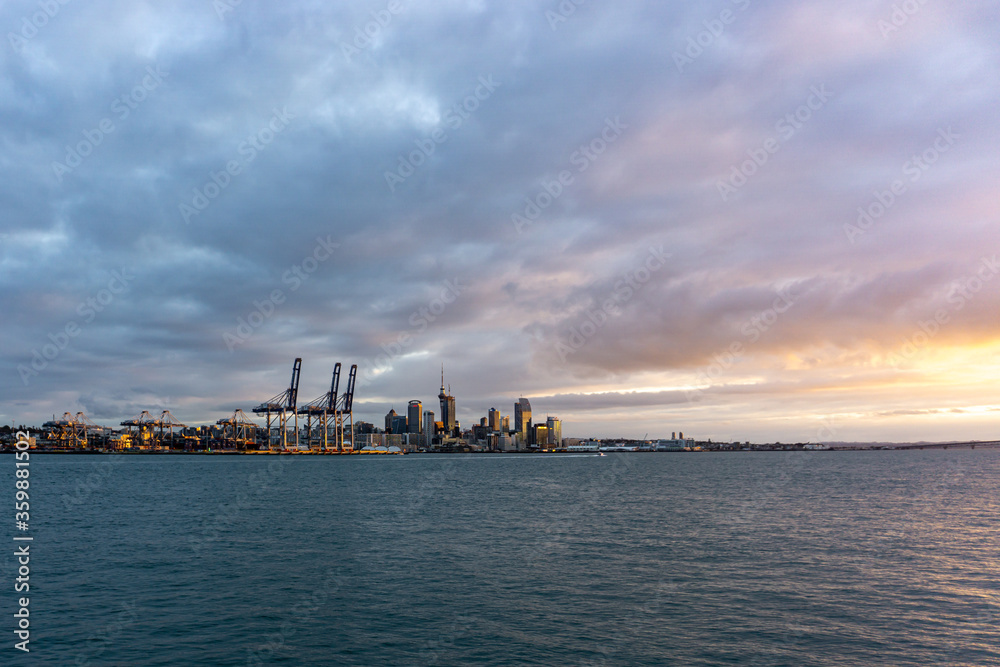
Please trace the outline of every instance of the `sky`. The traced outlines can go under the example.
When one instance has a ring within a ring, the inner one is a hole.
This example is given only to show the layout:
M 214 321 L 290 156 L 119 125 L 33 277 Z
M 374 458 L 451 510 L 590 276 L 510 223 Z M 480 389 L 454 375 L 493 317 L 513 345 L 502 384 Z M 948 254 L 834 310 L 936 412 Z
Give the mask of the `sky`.
M 78 410 L 102 425 L 168 409 L 184 424 L 210 423 L 263 402 L 287 388 L 294 358 L 303 358 L 300 403 L 328 390 L 334 362 L 360 366 L 353 418 L 382 424 L 385 413 L 417 398 L 436 413 L 442 363 L 463 426 L 527 396 L 537 418 L 558 416 L 566 437 L 668 437 L 677 430 L 697 439 L 802 442 L 996 439 L 999 434 L 1000 198 L 1000 3 L 987 1 L 665 2 L 574 0 L 332 2 L 17 0 L 0 4 L 0 313 L 0 422 L 31 425 Z

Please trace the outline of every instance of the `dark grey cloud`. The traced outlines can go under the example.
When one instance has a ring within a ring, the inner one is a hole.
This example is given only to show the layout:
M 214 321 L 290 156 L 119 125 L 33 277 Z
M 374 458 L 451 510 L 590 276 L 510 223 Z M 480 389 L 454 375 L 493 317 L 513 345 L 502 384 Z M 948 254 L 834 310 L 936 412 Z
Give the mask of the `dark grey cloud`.
M 708 436 L 717 426 L 702 410 L 713 410 L 722 431 L 807 433 L 821 414 L 872 414 L 865 439 L 909 432 L 889 416 L 932 414 L 935 385 L 974 405 L 978 379 L 951 380 L 940 371 L 941 358 L 992 365 L 1000 280 L 969 285 L 995 248 L 998 158 L 996 14 L 978 2 L 927 5 L 887 32 L 893 3 L 821 5 L 725 0 L 706 4 L 583 3 L 564 17 L 555 1 L 408 3 L 377 31 L 370 24 L 387 3 L 241 3 L 220 14 L 206 2 L 130 3 L 109 1 L 65 4 L 32 33 L 37 2 L 6 2 L 0 12 L 7 39 L 0 56 L 0 234 L 4 420 L 31 421 L 78 409 L 113 423 L 145 407 L 169 407 L 183 422 L 211 421 L 281 391 L 294 356 L 305 358 L 302 395 L 322 394 L 335 360 L 362 366 L 357 417 L 374 420 L 412 397 L 433 403 L 443 361 L 466 424 L 494 405 L 507 412 L 518 395 L 531 396 L 537 410 L 563 410 L 568 434 L 638 434 L 687 420 Z M 617 292 L 614 311 L 568 355 L 558 348 Z M 890 361 L 939 310 L 948 318 L 915 355 Z M 636 278 L 652 247 L 670 258 L 626 298 L 619 283 Z M 851 227 L 896 181 L 905 187 L 860 233 Z M 763 149 L 768 157 L 723 199 L 719 187 Z M 736 342 L 746 346 L 724 373 L 708 378 L 714 360 Z M 762 328 L 781 293 L 795 294 L 794 305 Z M 265 315 L 237 345 L 228 339 L 258 310 Z M 781 418 L 741 392 L 796 409 Z M 448 282 L 462 287 L 449 303 L 437 302 Z M 122 270 L 131 277 L 112 294 L 108 283 Z M 932 155 L 941 131 L 958 137 Z M 892 382 L 900 399 L 885 397 L 878 382 Z M 844 403 L 837 386 L 853 388 L 859 398 Z M 538 212 L 520 231 L 511 218 Z M 356 39 L 367 27 L 376 34 L 369 44 Z M 935 161 L 915 168 L 912 159 L 927 154 Z

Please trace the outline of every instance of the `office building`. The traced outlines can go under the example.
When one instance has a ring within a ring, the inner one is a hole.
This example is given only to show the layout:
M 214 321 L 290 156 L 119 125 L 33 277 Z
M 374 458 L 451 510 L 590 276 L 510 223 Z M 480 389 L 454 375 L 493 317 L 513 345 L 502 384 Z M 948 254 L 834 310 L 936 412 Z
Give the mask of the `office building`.
M 531 428 L 531 406 L 529 400 L 524 398 L 519 398 L 514 405 L 514 413 L 515 431 L 522 436 L 525 443 L 530 442 L 532 433 Z
M 549 416 L 546 421 L 546 425 L 548 430 L 548 446 L 557 448 L 562 446 L 562 440 L 561 421 L 556 417 Z
M 549 430 L 546 424 L 535 424 L 532 428 L 533 434 L 532 439 L 532 443 L 541 449 L 548 449 L 552 447 L 548 444 L 549 438 Z
M 408 432 L 407 423 L 407 417 L 404 415 L 396 415 L 393 419 L 391 433 L 394 434 L 404 434 Z
M 429 445 L 436 434 L 435 431 L 435 422 L 434 418 L 435 414 L 433 411 L 427 410 L 423 414 L 423 428 L 425 439 L 425 443 Z
M 421 420 L 422 416 L 422 403 L 418 400 L 411 400 L 408 406 L 407 419 L 408 433 L 413 434 L 420 434 L 422 431 L 422 424 Z

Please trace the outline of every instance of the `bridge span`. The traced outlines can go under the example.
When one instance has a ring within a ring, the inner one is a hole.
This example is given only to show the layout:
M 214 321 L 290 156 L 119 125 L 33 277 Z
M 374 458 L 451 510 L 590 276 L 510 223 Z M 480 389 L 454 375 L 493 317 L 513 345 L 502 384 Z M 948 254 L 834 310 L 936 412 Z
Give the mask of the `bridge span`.
M 968 448 L 972 449 L 977 448 L 1000 448 L 1000 440 L 996 441 L 973 441 L 945 443 L 923 443 L 904 445 L 898 445 L 893 449 L 931 449 Z

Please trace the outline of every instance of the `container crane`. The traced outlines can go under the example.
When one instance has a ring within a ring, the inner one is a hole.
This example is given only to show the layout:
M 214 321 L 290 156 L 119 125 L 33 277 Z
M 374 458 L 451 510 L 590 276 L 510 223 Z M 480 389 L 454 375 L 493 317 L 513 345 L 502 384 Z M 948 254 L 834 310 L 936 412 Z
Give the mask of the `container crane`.
M 295 449 L 298 450 L 298 414 L 296 406 L 302 358 L 296 358 L 293 365 L 291 382 L 288 389 L 256 407 L 252 411 L 257 414 L 266 414 L 268 437 L 268 450 L 279 441 L 283 450 L 287 450 L 288 441 L 287 434 L 287 422 L 289 413 L 294 417 L 295 437 Z M 280 438 L 273 432 L 275 419 L 280 430 Z
M 318 429 L 322 434 L 322 451 L 328 451 L 332 449 L 338 453 L 350 453 L 354 450 L 352 409 L 357 373 L 357 364 L 352 365 L 350 369 L 345 392 L 341 395 L 339 391 L 342 364 L 337 362 L 334 368 L 330 391 L 300 408 L 298 412 L 306 415 L 309 446 L 311 450 L 313 435 L 316 430 L 313 426 L 314 419 L 318 424 Z M 331 426 L 333 430 L 333 444 L 329 442 Z
M 139 416 L 135 418 L 121 422 L 121 425 L 126 427 L 129 438 L 133 446 L 141 449 L 156 446 L 156 429 L 161 423 L 146 410 L 143 410 Z
M 157 439 L 157 447 L 165 445 L 169 449 L 174 449 L 176 441 L 175 428 L 179 431 L 185 429 L 186 425 L 181 423 L 171 414 L 169 410 L 163 410 L 157 424 L 158 428 Z M 183 449 L 188 449 L 186 441 Z
M 329 417 L 333 414 L 335 427 L 334 442 L 335 448 L 339 452 L 341 448 L 342 439 L 336 429 L 337 422 L 336 415 L 341 367 L 341 363 L 337 362 L 334 368 L 330 390 L 323 395 L 299 408 L 297 413 L 306 415 L 307 447 L 312 451 L 314 430 L 313 419 L 318 423 L 316 427 L 322 434 L 321 451 L 328 451 L 329 439 Z
M 246 415 L 242 409 L 236 409 L 230 418 L 218 420 L 216 424 L 222 427 L 222 441 L 224 447 L 231 447 L 238 450 L 257 449 L 257 424 Z
M 350 369 L 347 389 L 340 401 L 340 408 L 336 411 L 337 425 L 340 435 L 340 445 L 343 451 L 350 453 L 354 451 L 354 443 L 353 420 L 352 411 L 357 372 L 357 364 L 353 364 Z

